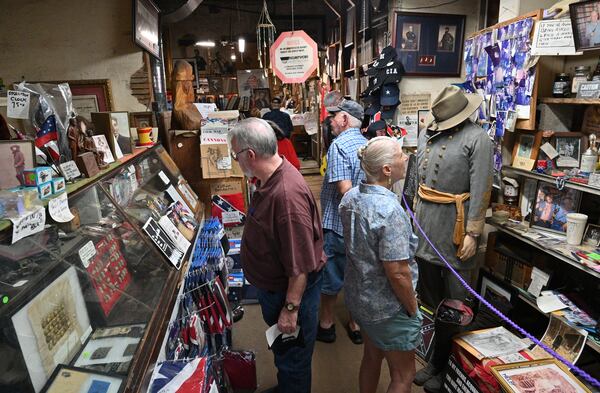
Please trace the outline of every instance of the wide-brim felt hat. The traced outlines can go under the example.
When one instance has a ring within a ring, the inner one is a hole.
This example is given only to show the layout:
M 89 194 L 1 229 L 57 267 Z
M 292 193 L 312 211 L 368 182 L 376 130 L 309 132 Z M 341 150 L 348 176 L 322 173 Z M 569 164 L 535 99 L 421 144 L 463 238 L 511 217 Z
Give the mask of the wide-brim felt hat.
M 442 91 L 434 100 L 432 103 L 430 111 L 425 120 L 426 128 L 433 131 L 442 131 L 450 129 L 460 124 L 466 120 L 478 109 L 484 99 L 478 94 L 466 94 L 459 88 L 455 86 L 447 86 Z

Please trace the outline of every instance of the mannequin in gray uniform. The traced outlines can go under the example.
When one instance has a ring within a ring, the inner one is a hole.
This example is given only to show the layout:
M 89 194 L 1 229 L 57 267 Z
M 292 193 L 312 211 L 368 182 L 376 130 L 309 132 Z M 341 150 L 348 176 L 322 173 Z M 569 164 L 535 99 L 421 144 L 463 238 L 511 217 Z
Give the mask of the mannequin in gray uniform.
M 472 270 L 476 267 L 474 257 L 478 241 L 484 227 L 486 210 L 489 205 L 493 174 L 493 147 L 490 139 L 483 129 L 471 122 L 469 118 L 478 108 L 482 101 L 479 95 L 463 93 L 458 87 L 449 86 L 433 101 L 426 131 L 419 136 L 417 156 L 419 186 L 416 207 L 416 217 L 424 231 L 435 246 L 451 265 L 468 281 Z M 416 255 L 418 260 L 420 276 L 418 292 L 422 302 L 435 309 L 443 299 L 448 298 L 464 301 L 467 292 L 426 241 L 418 230 L 419 243 Z M 460 331 L 458 326 L 443 324 L 436 320 L 434 351 L 428 365 L 417 373 L 414 383 L 423 386 L 427 392 L 435 392 L 441 389 L 443 373 L 450 352 L 452 336 Z

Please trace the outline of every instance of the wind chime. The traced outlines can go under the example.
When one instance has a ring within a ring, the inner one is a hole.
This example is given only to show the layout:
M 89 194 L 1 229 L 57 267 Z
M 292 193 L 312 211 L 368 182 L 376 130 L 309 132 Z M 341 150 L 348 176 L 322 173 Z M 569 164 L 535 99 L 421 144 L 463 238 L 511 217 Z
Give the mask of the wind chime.
M 269 50 L 275 39 L 276 29 L 268 12 L 266 0 L 263 0 L 263 8 L 259 18 L 256 31 L 257 33 L 257 42 L 258 58 L 260 67 L 264 69 L 269 64 L 270 69 L 271 67 L 269 60 Z

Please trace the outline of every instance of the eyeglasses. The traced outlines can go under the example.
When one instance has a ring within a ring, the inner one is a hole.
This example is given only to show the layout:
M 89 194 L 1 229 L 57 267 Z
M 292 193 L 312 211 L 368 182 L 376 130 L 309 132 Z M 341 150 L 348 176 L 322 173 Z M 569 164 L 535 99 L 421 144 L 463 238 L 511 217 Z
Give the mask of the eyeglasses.
M 245 148 L 236 153 L 236 152 L 231 151 L 230 154 L 232 159 L 236 161 L 238 161 L 238 156 L 242 153 L 246 151 L 251 150 L 251 148 Z

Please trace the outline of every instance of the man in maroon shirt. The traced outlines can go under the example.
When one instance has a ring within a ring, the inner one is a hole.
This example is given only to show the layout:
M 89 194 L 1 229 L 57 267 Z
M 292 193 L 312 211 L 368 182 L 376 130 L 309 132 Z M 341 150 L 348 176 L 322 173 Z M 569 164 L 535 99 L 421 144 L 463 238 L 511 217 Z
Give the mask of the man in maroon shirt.
M 247 177 L 259 179 L 249 208 L 241 244 L 241 259 L 246 279 L 258 289 L 258 298 L 265 322 L 270 326 L 277 324 L 280 331 L 289 334 L 294 332 L 298 325 L 304 345 L 294 346 L 284 351 L 274 351 L 275 363 L 278 370 L 278 386 L 271 392 L 308 393 L 311 389 L 311 362 L 316 336 L 321 285 L 321 270 L 325 263 L 321 222 L 314 197 L 302 176 L 286 159 L 278 154 L 275 133 L 266 121 L 255 117 L 239 122 L 229 133 L 229 138 L 232 158 L 237 161 Z

